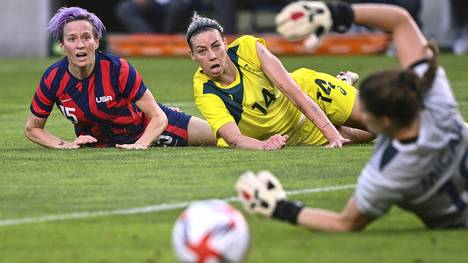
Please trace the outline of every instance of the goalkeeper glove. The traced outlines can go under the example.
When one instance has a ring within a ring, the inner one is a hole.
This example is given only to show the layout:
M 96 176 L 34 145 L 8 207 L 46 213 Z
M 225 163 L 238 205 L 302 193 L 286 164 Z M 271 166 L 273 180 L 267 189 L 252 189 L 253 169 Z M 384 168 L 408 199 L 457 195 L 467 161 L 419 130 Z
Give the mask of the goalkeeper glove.
M 340 71 L 340 72 L 336 77 L 341 80 L 346 82 L 347 84 L 352 86 L 359 80 L 359 76 L 357 73 L 350 71 Z
M 288 4 L 275 16 L 276 30 L 287 39 L 291 41 L 295 41 L 303 39 L 309 35 L 314 34 L 318 40 L 315 42 L 317 42 L 331 30 L 341 33 L 346 32 L 350 27 L 354 19 L 354 14 L 350 4 L 343 2 L 335 2 L 325 3 L 321 1 L 299 1 Z
M 242 202 L 246 210 L 251 213 L 258 214 L 268 217 L 272 217 L 280 220 L 289 222 L 293 224 L 297 224 L 297 216 L 304 206 L 301 202 L 292 202 L 286 200 L 286 194 L 280 182 L 274 175 L 267 171 L 261 171 L 256 176 L 253 172 L 249 171 L 241 175 L 237 182 L 235 187 Z

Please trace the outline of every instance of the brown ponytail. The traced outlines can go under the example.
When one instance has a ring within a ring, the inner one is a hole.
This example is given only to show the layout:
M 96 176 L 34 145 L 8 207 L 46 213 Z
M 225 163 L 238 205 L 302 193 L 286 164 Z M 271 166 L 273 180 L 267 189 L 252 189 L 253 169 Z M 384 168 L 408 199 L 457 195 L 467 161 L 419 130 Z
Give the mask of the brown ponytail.
M 436 59 L 438 49 L 435 42 L 430 42 L 427 47 L 434 53 L 428 62 L 429 66 L 422 79 L 411 70 L 386 70 L 374 73 L 364 79 L 360 88 L 359 96 L 366 110 L 367 111 L 377 117 L 387 116 L 394 122 L 396 126 L 405 127 L 411 124 L 418 115 L 423 106 L 423 96 L 432 86 L 436 73 L 438 67 Z
M 424 93 L 428 91 L 432 86 L 437 70 L 438 66 L 437 60 L 436 58 L 439 52 L 439 49 L 437 43 L 433 40 L 431 40 L 426 47 L 432 51 L 433 55 L 428 61 L 429 67 L 422 78 L 421 91 Z

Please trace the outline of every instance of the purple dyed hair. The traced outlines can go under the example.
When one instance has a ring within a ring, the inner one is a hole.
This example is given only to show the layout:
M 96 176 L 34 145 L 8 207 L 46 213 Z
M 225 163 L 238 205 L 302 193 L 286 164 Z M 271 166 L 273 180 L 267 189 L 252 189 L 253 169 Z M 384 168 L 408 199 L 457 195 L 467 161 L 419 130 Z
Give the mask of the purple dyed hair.
M 78 7 L 61 7 L 57 12 L 51 19 L 48 24 L 47 29 L 51 34 L 54 40 L 61 42 L 63 41 L 63 28 L 68 22 L 80 20 L 85 20 L 90 22 L 93 27 L 94 34 L 96 38 L 101 39 L 106 29 L 102 22 L 95 14 L 90 12 L 85 9 Z

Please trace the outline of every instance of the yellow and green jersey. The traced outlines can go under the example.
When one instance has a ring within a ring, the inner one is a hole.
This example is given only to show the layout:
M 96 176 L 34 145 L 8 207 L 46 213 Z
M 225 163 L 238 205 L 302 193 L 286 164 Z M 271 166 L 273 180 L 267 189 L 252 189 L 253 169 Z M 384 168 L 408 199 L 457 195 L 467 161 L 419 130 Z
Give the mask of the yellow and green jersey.
M 200 67 L 194 75 L 194 95 L 197 107 L 206 119 L 216 135 L 219 128 L 230 122 L 235 122 L 238 126 L 243 135 L 261 140 L 265 140 L 275 134 L 289 135 L 288 145 L 303 144 L 323 144 L 327 142 L 323 135 L 314 125 L 304 118 L 302 114 L 281 91 L 273 85 L 263 71 L 256 50 L 256 42 L 266 45 L 263 39 L 247 35 L 237 39 L 228 46 L 228 55 L 236 67 L 236 77 L 234 82 L 226 86 L 209 79 L 207 75 L 203 73 Z M 321 87 L 313 81 L 310 85 L 303 83 L 318 74 L 322 74 L 327 78 L 323 83 L 328 83 L 328 77 L 342 86 L 346 83 L 326 74 L 306 69 L 300 69 L 292 74 L 293 78 L 312 99 L 316 100 L 320 88 L 329 92 L 322 92 L 322 100 L 334 95 L 328 86 Z M 345 116 L 341 116 L 343 123 L 350 115 L 355 97 L 355 93 L 350 108 Z M 226 146 L 225 142 L 220 138 L 217 145 Z M 327 108 L 322 108 L 325 112 Z M 307 131 L 303 130 L 307 126 Z

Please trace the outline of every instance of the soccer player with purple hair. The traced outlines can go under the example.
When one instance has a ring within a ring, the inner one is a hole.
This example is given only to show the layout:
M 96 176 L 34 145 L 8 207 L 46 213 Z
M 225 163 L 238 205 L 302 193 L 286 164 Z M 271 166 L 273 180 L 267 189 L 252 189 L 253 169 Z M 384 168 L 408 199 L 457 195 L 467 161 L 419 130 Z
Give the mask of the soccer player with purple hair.
M 156 102 L 152 94 L 147 88 L 137 70 L 124 59 L 104 52 L 97 51 L 106 28 L 97 16 L 80 7 L 62 7 L 49 22 L 48 29 L 52 36 L 59 44 L 66 56 L 49 67 L 43 75 L 38 85 L 30 107 L 31 111 L 26 122 L 25 131 L 26 137 L 37 144 L 51 148 L 77 149 L 84 145 L 95 147 L 115 147 L 125 149 L 146 149 L 151 145 L 160 146 L 215 145 L 215 138 L 208 124 L 203 120 L 177 111 Z M 54 103 L 61 111 L 63 115 L 73 123 L 77 138 L 72 141 L 63 140 L 50 133 L 44 128 Z

